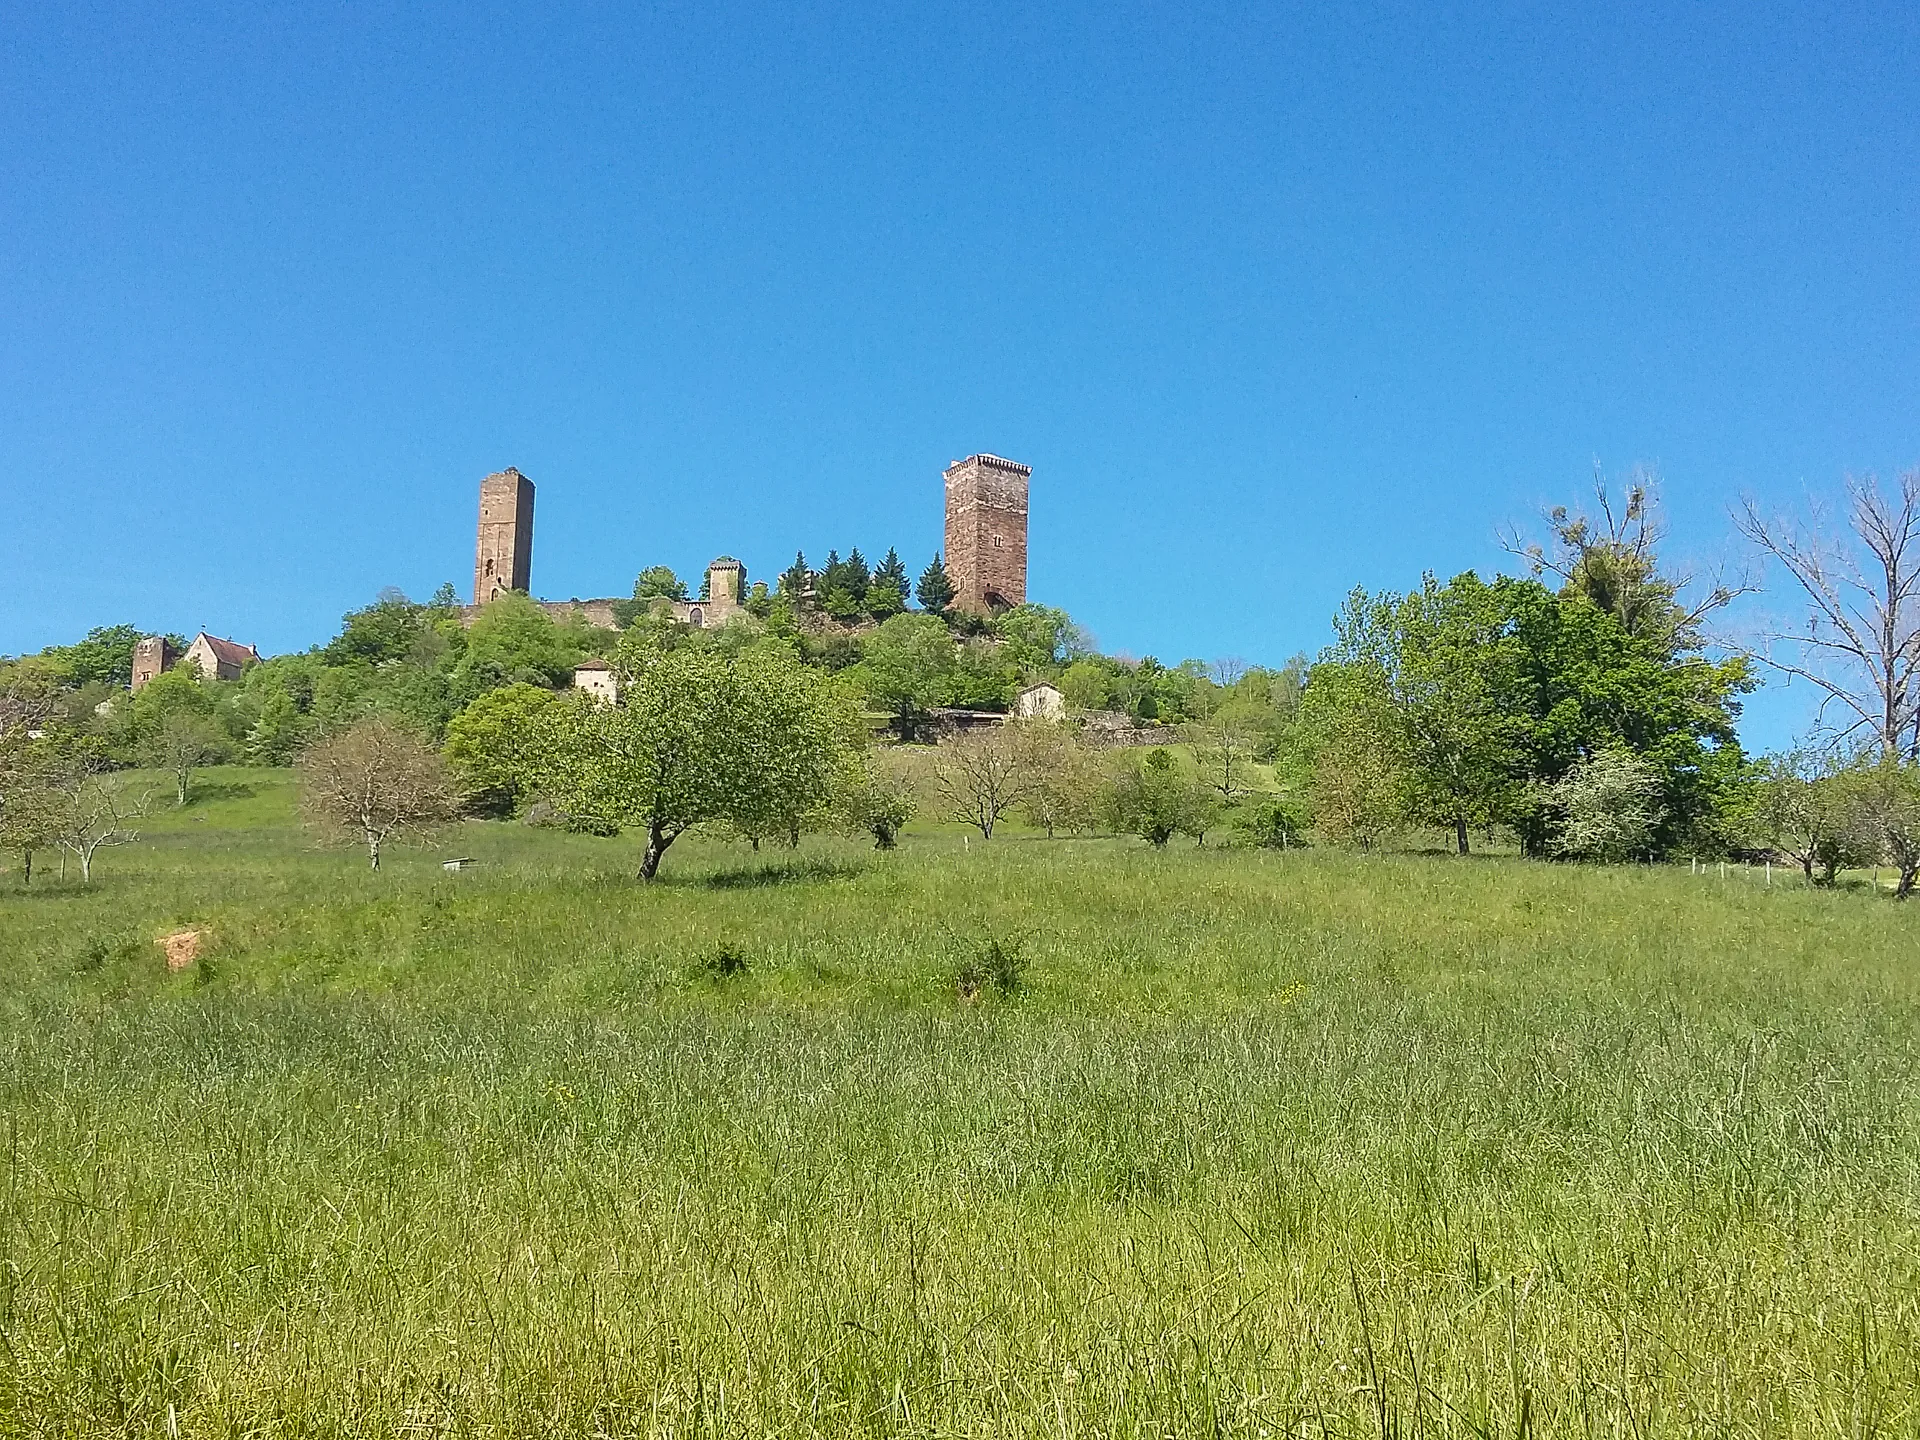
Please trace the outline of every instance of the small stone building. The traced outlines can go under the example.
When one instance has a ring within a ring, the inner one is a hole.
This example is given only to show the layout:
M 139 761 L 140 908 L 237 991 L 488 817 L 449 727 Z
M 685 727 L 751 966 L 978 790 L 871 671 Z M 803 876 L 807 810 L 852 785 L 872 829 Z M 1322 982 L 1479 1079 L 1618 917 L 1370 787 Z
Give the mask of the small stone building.
M 617 702 L 619 695 L 619 684 L 617 676 L 605 661 L 597 659 L 586 659 L 575 668 L 572 678 L 572 688 L 586 692 L 610 704 Z
M 1066 718 L 1066 703 L 1064 694 L 1050 682 L 1040 682 L 1021 690 L 1015 700 L 1014 713 L 1021 718 L 1061 721 Z

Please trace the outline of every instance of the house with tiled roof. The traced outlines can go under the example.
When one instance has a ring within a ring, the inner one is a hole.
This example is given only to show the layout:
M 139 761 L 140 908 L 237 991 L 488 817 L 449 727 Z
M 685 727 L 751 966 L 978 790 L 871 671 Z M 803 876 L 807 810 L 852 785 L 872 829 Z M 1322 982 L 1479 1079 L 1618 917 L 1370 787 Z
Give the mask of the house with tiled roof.
M 260 657 L 254 647 L 214 636 L 202 631 L 187 648 L 183 658 L 192 662 L 205 678 L 225 680 L 238 678 L 249 664 L 259 663 Z

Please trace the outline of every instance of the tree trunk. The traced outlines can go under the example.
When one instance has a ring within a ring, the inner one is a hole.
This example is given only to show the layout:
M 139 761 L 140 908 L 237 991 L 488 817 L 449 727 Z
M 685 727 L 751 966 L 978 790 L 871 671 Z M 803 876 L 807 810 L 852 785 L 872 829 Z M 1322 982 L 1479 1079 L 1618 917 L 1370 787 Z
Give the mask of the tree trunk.
M 1899 879 L 1893 897 L 1897 899 L 1907 899 L 1914 891 L 1917 877 L 1920 877 L 1920 866 L 1902 865 L 1899 870 Z
M 23 885 L 31 886 L 33 853 L 30 848 L 22 851 L 23 873 Z
M 1455 831 L 1458 854 L 1464 856 L 1470 854 L 1468 827 L 1467 821 L 1464 815 L 1457 815 L 1455 819 Z
M 371 832 L 367 832 L 366 840 L 370 861 L 370 870 L 377 871 L 380 866 L 381 854 L 381 843 L 380 838 Z
M 650 882 L 655 878 L 662 856 L 672 839 L 664 834 L 664 828 L 658 820 L 649 823 L 647 842 L 638 876 L 644 882 Z
M 187 804 L 190 786 L 191 771 L 183 770 L 176 773 L 177 807 L 183 807 Z
M 90 884 L 91 850 L 83 846 L 77 853 L 81 864 L 83 884 Z

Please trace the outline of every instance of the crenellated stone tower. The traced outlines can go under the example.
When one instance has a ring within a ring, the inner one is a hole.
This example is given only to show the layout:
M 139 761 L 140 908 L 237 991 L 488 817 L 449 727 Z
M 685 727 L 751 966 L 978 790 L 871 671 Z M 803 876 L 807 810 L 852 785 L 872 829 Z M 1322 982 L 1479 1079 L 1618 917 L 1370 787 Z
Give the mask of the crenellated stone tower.
M 481 483 L 473 603 L 482 606 L 504 590 L 529 592 L 534 498 L 534 483 L 511 466 L 504 471 L 489 475 Z
M 1027 550 L 1030 467 L 992 455 L 978 454 L 950 465 L 945 472 L 945 567 L 956 592 L 954 607 L 984 616 L 1025 603 L 1027 588 Z

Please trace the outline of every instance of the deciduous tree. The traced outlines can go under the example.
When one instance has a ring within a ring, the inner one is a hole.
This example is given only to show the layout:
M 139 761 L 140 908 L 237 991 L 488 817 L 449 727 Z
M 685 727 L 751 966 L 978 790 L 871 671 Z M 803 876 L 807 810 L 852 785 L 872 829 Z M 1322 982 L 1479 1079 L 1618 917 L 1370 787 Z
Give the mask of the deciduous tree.
M 1019 808 L 1025 821 L 1046 831 L 1050 838 L 1063 831 L 1071 833 L 1091 829 L 1098 821 L 1107 786 L 1107 777 L 1099 755 L 1065 724 L 1039 721 L 1025 725 L 1029 761 L 1033 768 L 1033 781 Z
M 1896 872 L 1895 898 L 1904 900 L 1914 893 L 1920 874 L 1920 764 L 1889 754 L 1884 754 L 1859 768 L 1856 781 L 1860 819 L 1879 859 L 1884 859 Z
M 1764 516 L 1750 497 L 1735 516 L 1740 532 L 1791 577 L 1806 608 L 1802 622 L 1777 624 L 1751 652 L 1775 670 L 1811 684 L 1821 696 L 1821 716 L 1837 744 L 1868 738 L 1883 754 L 1920 758 L 1920 469 L 1905 471 L 1890 492 L 1872 475 L 1846 481 L 1846 519 L 1836 523 L 1817 505 L 1810 523 Z
M 1729 581 L 1719 575 L 1701 589 L 1689 574 L 1670 572 L 1657 553 L 1667 533 L 1659 497 L 1660 478 L 1649 466 L 1635 465 L 1621 485 L 1617 498 L 1596 461 L 1594 483 L 1597 514 L 1589 516 L 1558 505 L 1544 515 L 1552 536 L 1552 549 L 1507 530 L 1501 537 L 1505 549 L 1529 562 L 1534 577 L 1549 573 L 1561 579 L 1563 596 L 1580 596 L 1617 620 L 1629 638 L 1661 647 L 1670 655 L 1698 648 L 1702 621 L 1756 586 L 1748 579 Z
M 1831 751 L 1804 748 L 1760 761 L 1751 816 L 1756 840 L 1799 863 L 1809 884 L 1831 887 L 1842 869 L 1872 863 L 1874 852 L 1864 844 L 1865 836 L 1845 767 L 1835 761 Z
M 378 870 L 385 845 L 399 837 L 425 835 L 457 814 L 456 792 L 441 757 L 410 729 L 377 715 L 310 745 L 297 762 L 302 813 L 319 830 L 366 846 L 370 868 Z
M 1024 723 L 1014 722 L 958 732 L 939 744 L 934 763 L 934 784 L 946 817 L 973 827 L 989 841 L 1001 819 L 1025 800 L 1038 779 Z
M 543 715 L 558 701 L 553 691 L 538 685 L 519 683 L 486 693 L 467 706 L 449 725 L 442 753 L 461 790 L 465 804 L 472 814 L 509 815 L 527 798 L 528 782 L 539 757 L 537 739 Z
M 151 796 L 135 788 L 125 776 L 107 771 L 96 760 L 80 752 L 71 752 L 54 760 L 51 773 L 52 833 L 61 849 L 74 856 L 80 865 L 83 883 L 90 883 L 92 865 L 98 850 L 130 843 L 139 837 L 129 823 L 148 812 Z
M 1200 841 L 1219 815 L 1222 803 L 1203 779 L 1187 769 L 1171 751 L 1157 746 L 1144 754 L 1121 757 L 1107 801 L 1113 828 L 1139 835 L 1157 848 L 1164 847 L 1174 834 L 1185 833 Z
M 895 849 L 899 832 L 919 809 L 920 797 L 917 778 L 903 756 L 882 750 L 866 756 L 866 763 L 855 768 L 850 775 L 842 801 L 845 820 L 851 830 L 872 835 L 877 849 Z
M 890 713 L 896 734 L 903 743 L 912 743 L 926 722 L 930 709 L 950 702 L 956 665 L 956 647 L 946 626 L 930 615 L 900 614 L 885 621 L 864 640 L 861 662 L 850 672 L 873 705 Z
M 640 828 L 647 834 L 639 878 L 652 881 L 667 849 L 692 825 L 724 821 L 748 836 L 790 832 L 811 814 L 825 811 L 836 790 L 853 724 L 850 712 L 828 678 L 773 649 L 729 656 L 690 646 L 665 651 L 622 645 L 622 698 L 616 706 L 573 697 L 553 707 L 542 720 L 535 784 L 572 822 L 611 829 Z
M 143 748 L 148 763 L 170 775 L 175 785 L 177 806 L 183 807 L 188 803 L 193 775 L 198 768 L 225 759 L 232 747 L 231 737 L 209 715 L 181 708 L 165 715 L 148 737 Z

